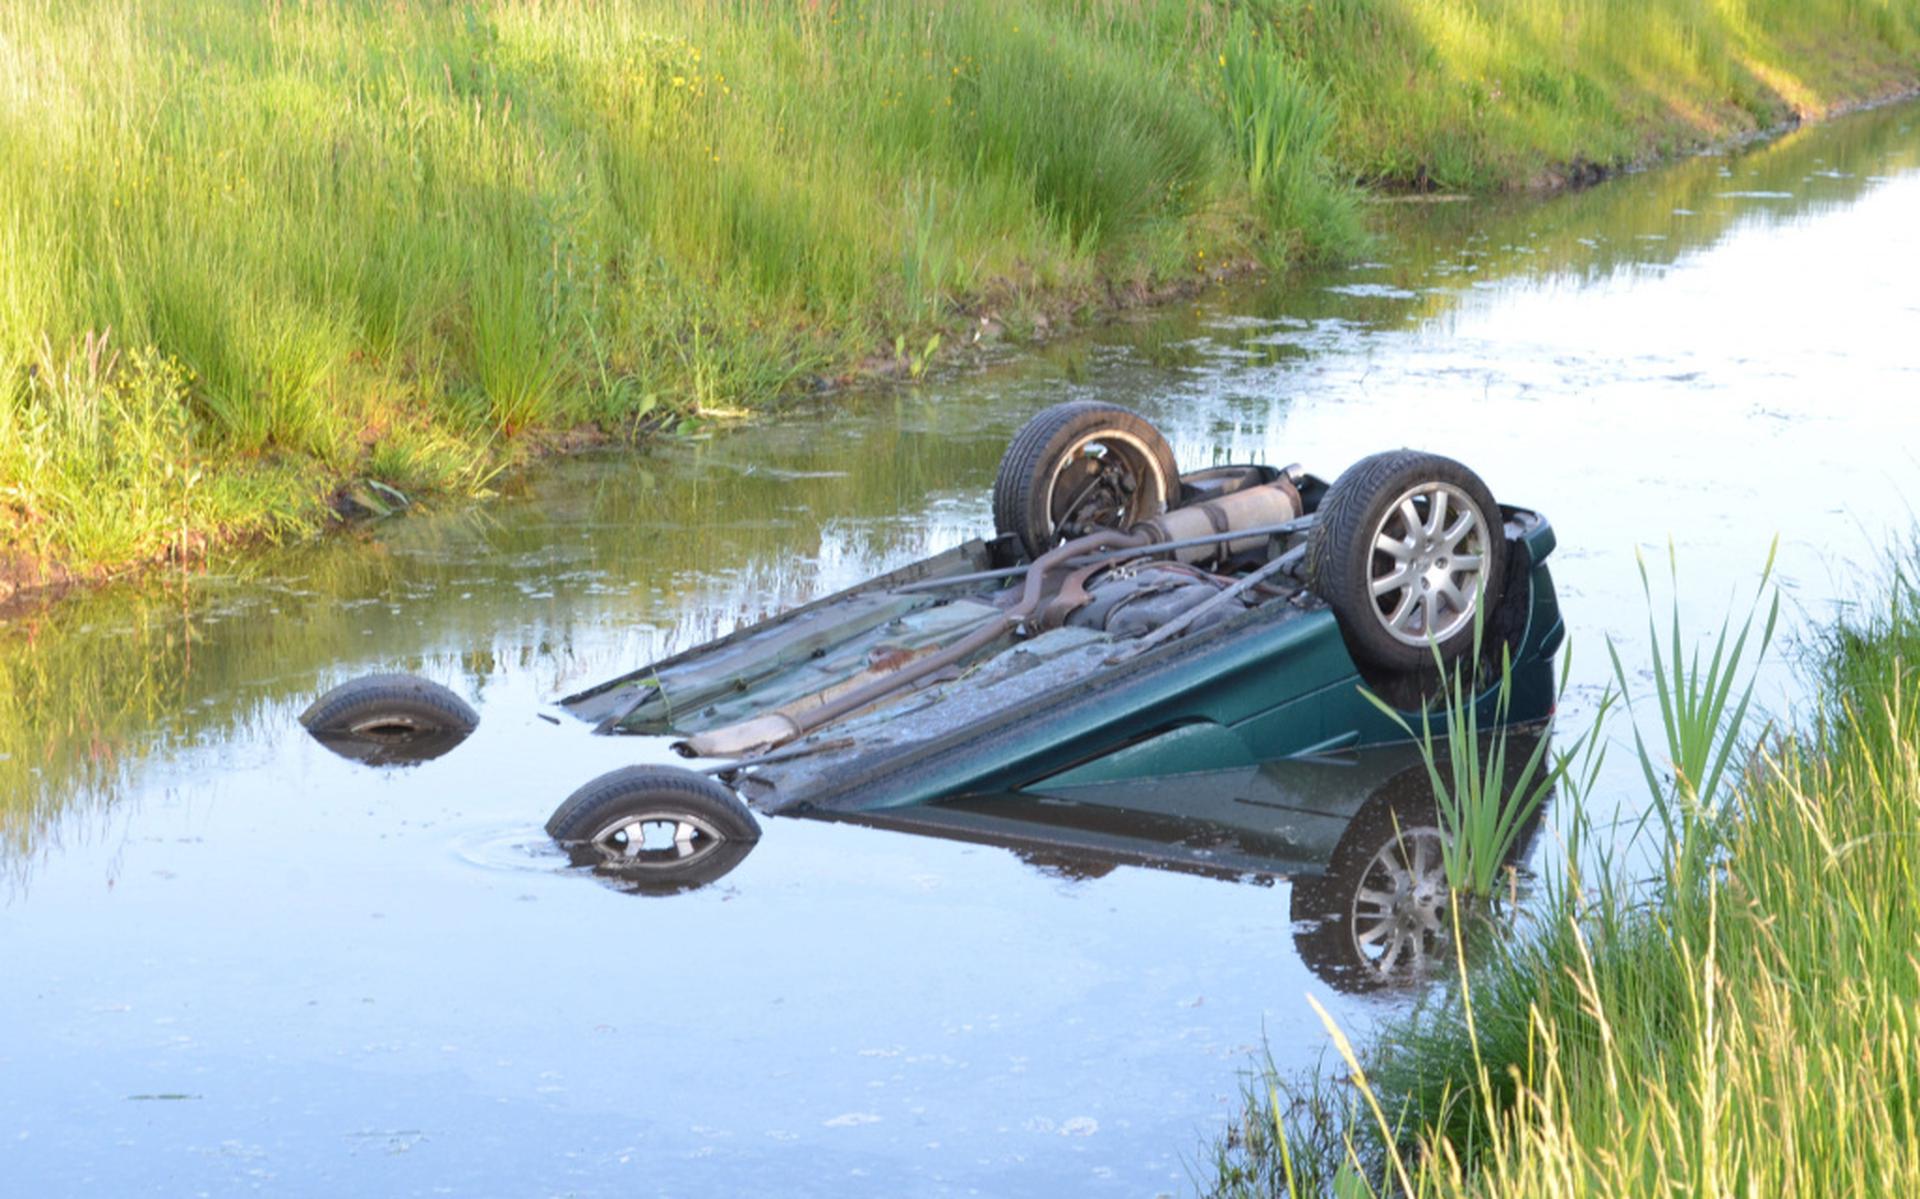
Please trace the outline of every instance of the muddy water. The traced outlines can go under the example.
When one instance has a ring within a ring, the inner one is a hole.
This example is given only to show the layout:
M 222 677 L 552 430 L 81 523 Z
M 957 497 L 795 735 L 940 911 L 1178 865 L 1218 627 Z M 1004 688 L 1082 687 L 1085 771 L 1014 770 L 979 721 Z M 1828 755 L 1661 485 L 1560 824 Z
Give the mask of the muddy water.
M 634 457 L 614 455 L 547 465 L 498 500 L 66 603 L 0 629 L 0 1191 L 22 1194 L 983 1194 L 1184 1191 L 1237 1102 L 1238 1074 L 1264 1040 L 1281 1064 L 1311 1067 L 1326 1044 L 1308 993 L 1359 1030 L 1407 992 L 1360 992 L 1292 920 L 1316 879 L 1382 775 L 1366 764 L 1328 783 L 1325 827 L 1265 862 L 1220 854 L 1176 829 L 1159 866 L 886 830 L 780 819 L 739 867 L 707 888 L 667 898 L 625 895 L 569 870 L 538 833 L 551 806 L 592 775 L 664 750 L 540 719 L 554 695 L 973 534 L 991 523 L 984 495 L 1009 433 L 1047 402 L 1091 396 L 1137 406 L 1170 433 L 1184 466 L 1249 458 L 1334 471 L 1366 451 L 1409 443 L 1464 458 L 1501 497 L 1545 509 L 1561 535 L 1553 562 L 1576 651 L 1568 719 L 1585 720 L 1605 675 L 1603 636 L 1636 639 L 1645 621 L 1634 554 L 1677 548 L 1688 618 L 1703 625 L 1748 591 L 1777 533 L 1791 634 L 1815 630 L 1865 587 L 1885 543 L 1909 536 L 1920 486 L 1920 113 L 1910 107 L 1857 116 L 1741 155 L 1711 157 L 1543 203 L 1395 206 L 1378 263 L 1207 300 L 1024 355 L 999 353 L 941 380 Z M 375 668 L 427 673 L 474 700 L 484 724 L 456 754 L 380 773 L 334 757 L 298 733 L 293 717 L 321 687 Z M 1637 813 L 1637 770 L 1616 751 L 1602 804 Z M 1764 681 L 1769 705 L 1791 716 L 1802 695 L 1784 664 Z

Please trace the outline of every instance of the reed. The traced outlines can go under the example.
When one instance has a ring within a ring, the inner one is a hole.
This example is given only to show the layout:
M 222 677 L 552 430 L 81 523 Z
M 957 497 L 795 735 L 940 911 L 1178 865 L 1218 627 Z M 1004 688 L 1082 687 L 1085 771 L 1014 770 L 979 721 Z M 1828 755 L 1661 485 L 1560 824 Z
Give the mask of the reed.
M 1691 890 L 1701 881 L 1691 872 L 1710 861 L 1725 811 L 1720 802 L 1727 768 L 1737 749 L 1764 736 L 1746 729 L 1757 677 L 1748 660 L 1749 643 L 1762 599 L 1771 594 L 1758 643 L 1760 653 L 1771 640 L 1779 614 L 1779 594 L 1769 589 L 1778 544 L 1775 540 L 1743 622 L 1735 632 L 1731 613 L 1723 620 L 1708 660 L 1702 663 L 1699 647 L 1685 657 L 1678 598 L 1678 563 L 1669 544 L 1669 569 L 1674 588 L 1669 630 L 1664 645 L 1654 619 L 1654 602 L 1644 556 L 1636 556 L 1649 611 L 1648 640 L 1661 739 L 1659 752 L 1649 745 L 1635 722 L 1633 739 L 1651 800 L 1650 813 L 1657 817 L 1671 849 L 1666 858 L 1673 868 L 1691 873 L 1669 880 L 1677 890 Z M 1616 681 L 1632 710 L 1630 679 L 1617 649 L 1610 641 L 1608 647 Z
M 1754 745 L 1740 701 L 1752 658 L 1765 644 L 1761 600 L 1715 639 L 1720 672 L 1671 651 L 1680 638 L 1670 632 L 1655 666 L 1662 724 L 1675 757 L 1673 778 L 1663 777 L 1656 740 L 1638 742 L 1654 765 L 1650 802 L 1676 805 L 1674 822 L 1645 826 L 1664 869 L 1651 889 L 1616 879 L 1585 879 L 1572 862 L 1533 932 L 1481 965 L 1460 964 L 1458 983 L 1445 997 L 1389 1030 L 1363 1060 L 1367 1098 L 1289 1107 L 1260 1091 L 1251 1111 L 1270 1121 L 1279 1110 L 1292 1152 L 1276 1152 L 1277 1132 L 1247 1149 L 1223 1151 L 1216 1193 L 1466 1196 L 1602 1195 L 1905 1194 L 1920 1189 L 1920 1142 L 1913 1098 L 1920 1052 L 1920 976 L 1911 949 L 1920 928 L 1920 710 L 1913 689 L 1920 648 L 1920 606 L 1910 553 L 1899 562 L 1880 604 L 1841 623 L 1817 668 L 1823 703 L 1805 725 L 1784 731 L 1742 771 L 1724 770 L 1717 819 L 1693 819 L 1724 744 Z M 1384 1136 L 1371 1104 L 1390 1116 Z

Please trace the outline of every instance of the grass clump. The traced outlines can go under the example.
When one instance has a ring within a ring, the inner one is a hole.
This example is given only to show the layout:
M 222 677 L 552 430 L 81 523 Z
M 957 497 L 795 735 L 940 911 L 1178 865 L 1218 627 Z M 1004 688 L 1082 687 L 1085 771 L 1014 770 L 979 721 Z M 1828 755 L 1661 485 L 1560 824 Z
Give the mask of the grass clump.
M 0 395 L 0 512 L 8 531 L 0 549 L 22 549 L 43 560 L 93 559 L 119 561 L 193 556 L 212 537 L 232 530 L 274 535 L 311 526 L 320 508 L 311 473 L 295 460 L 239 466 L 209 473 L 195 441 L 190 371 L 151 346 L 124 353 L 102 334 L 86 336 L 62 351 L 45 342 L 14 377 L 12 396 Z
M 1702 664 L 1698 647 L 1685 658 L 1677 595 L 1673 602 L 1670 631 L 1663 646 L 1653 618 L 1653 599 L 1644 559 L 1638 563 L 1649 609 L 1648 644 L 1654 657 L 1653 679 L 1663 741 L 1659 754 L 1650 748 L 1635 723 L 1635 744 L 1653 807 L 1670 850 L 1666 859 L 1674 870 L 1689 870 L 1711 861 L 1718 822 L 1726 815 L 1720 801 L 1727 769 L 1743 738 L 1753 740 L 1745 728 L 1756 681 L 1750 672 L 1743 687 L 1738 682 L 1762 599 L 1767 597 L 1778 543 L 1776 539 L 1744 621 L 1735 633 L 1730 614 L 1721 625 L 1710 660 Z M 1777 590 L 1770 599 L 1758 642 L 1761 652 L 1771 640 L 1780 609 Z M 1628 675 L 1616 648 L 1608 644 L 1617 683 L 1629 698 Z M 1693 890 L 1700 881 L 1688 875 L 1668 879 L 1675 890 Z M 1669 570 L 1677 593 L 1678 568 L 1670 545 Z
M 1920 600 L 1906 562 L 1884 607 L 1841 627 L 1819 669 L 1824 703 L 1804 723 L 1724 775 L 1723 818 L 1657 826 L 1659 875 L 1650 888 L 1624 882 L 1604 854 L 1597 877 L 1581 880 L 1576 857 L 1533 932 L 1487 965 L 1463 970 L 1459 987 L 1385 1034 L 1363 1061 L 1367 1103 L 1321 1100 L 1286 1113 L 1251 1153 L 1228 1154 L 1220 1193 L 1476 1196 L 1595 1195 L 1908 1194 L 1920 1189 L 1914 1098 L 1920 1052 L 1920 974 L 1912 950 L 1920 930 L 1920 712 L 1912 663 L 1920 662 Z M 1753 663 L 1758 608 L 1721 634 L 1706 667 L 1662 644 L 1655 668 L 1668 742 L 1644 745 L 1657 807 L 1710 798 L 1705 781 L 1754 737 L 1740 717 Z
M 1545 799 L 1564 784 L 1589 785 L 1597 775 L 1605 754 L 1599 731 L 1614 700 L 1610 692 L 1601 698 L 1594 724 L 1556 754 L 1543 730 L 1520 730 L 1510 723 L 1514 684 L 1510 646 L 1500 646 L 1500 671 L 1489 696 L 1479 692 L 1484 629 L 1477 610 L 1471 652 L 1449 666 L 1435 646 L 1434 659 L 1442 689 L 1437 696 L 1441 725 L 1437 736 L 1431 709 L 1423 710 L 1417 734 L 1402 713 L 1370 691 L 1364 697 L 1415 741 L 1428 775 L 1444 839 L 1441 856 L 1448 885 L 1457 897 L 1486 902 L 1501 892 L 1501 878 L 1510 874 L 1514 849 Z M 1560 663 L 1561 690 L 1555 697 L 1556 709 L 1571 671 L 1570 641 Z M 1533 743 L 1523 757 L 1514 757 L 1516 739 Z
M 1283 231 L 1288 239 L 1277 248 L 1284 254 L 1329 255 L 1346 251 L 1361 239 L 1358 190 L 1337 174 L 1333 146 L 1338 111 L 1326 84 L 1307 77 L 1271 37 L 1260 40 L 1253 25 L 1241 16 L 1230 26 L 1219 61 L 1224 114 L 1251 193 L 1272 229 Z

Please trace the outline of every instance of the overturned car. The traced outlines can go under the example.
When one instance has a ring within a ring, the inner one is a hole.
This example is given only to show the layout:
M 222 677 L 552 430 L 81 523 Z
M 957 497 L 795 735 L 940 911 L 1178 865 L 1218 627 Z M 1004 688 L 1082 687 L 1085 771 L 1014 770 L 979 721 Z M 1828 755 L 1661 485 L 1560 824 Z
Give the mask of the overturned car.
M 1529 724 L 1550 714 L 1552 656 L 1564 633 L 1547 565 L 1554 533 L 1540 513 L 1496 502 L 1481 478 L 1453 459 L 1409 449 L 1375 453 L 1329 482 L 1296 466 L 1235 465 L 1181 474 L 1167 440 L 1137 413 L 1108 403 L 1070 402 L 1041 411 L 1008 444 L 993 489 L 994 532 L 561 699 L 560 707 L 604 733 L 672 737 L 689 766 L 629 766 L 586 783 L 554 811 L 545 829 L 581 863 L 661 884 L 701 875 L 760 835 L 755 814 L 877 815 L 964 796 L 1057 793 L 1060 789 L 1226 770 L 1403 740 L 1406 732 L 1362 691 L 1413 714 L 1437 691 L 1438 663 L 1475 658 L 1512 664 L 1506 720 Z M 433 731 L 419 703 L 396 715 L 323 699 L 313 710 L 399 738 Z
M 1508 715 L 1523 722 L 1544 717 L 1551 703 L 1551 656 L 1563 633 L 1546 560 L 1554 541 L 1547 520 L 1530 510 L 1498 506 L 1478 476 L 1452 459 L 1409 450 L 1380 453 L 1357 462 L 1331 484 L 1296 467 L 1231 466 L 1180 475 L 1166 440 L 1138 414 L 1112 405 L 1081 402 L 1044 410 L 1008 445 L 993 491 L 996 537 L 969 542 L 563 699 L 562 707 L 606 733 L 672 736 L 688 757 L 719 761 L 702 772 L 643 766 L 615 772 L 580 788 L 547 823 L 554 838 L 615 862 L 645 856 L 646 815 L 664 806 L 692 817 L 672 822 L 664 866 L 713 841 L 754 836 L 753 808 L 763 813 L 884 811 L 956 796 L 1210 771 L 1400 739 L 1405 734 L 1361 694 L 1362 685 L 1410 711 L 1428 694 L 1436 663 L 1473 652 L 1511 653 L 1518 689 Z

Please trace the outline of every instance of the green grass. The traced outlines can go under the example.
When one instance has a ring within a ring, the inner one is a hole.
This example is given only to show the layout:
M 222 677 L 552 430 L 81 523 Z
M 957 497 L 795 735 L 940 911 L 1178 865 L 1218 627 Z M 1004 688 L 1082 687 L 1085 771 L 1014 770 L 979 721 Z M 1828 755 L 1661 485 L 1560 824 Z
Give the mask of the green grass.
M 1494 960 L 1462 971 L 1464 985 L 1386 1033 L 1352 1068 L 1367 1087 L 1327 1084 L 1258 1095 L 1237 1146 L 1221 1149 L 1219 1194 L 1614 1195 L 1883 1195 L 1920 1193 L 1920 849 L 1920 601 L 1909 556 L 1891 581 L 1885 603 L 1837 630 L 1818 669 L 1824 703 L 1790 734 L 1765 741 L 1713 804 L 1682 759 L 1711 770 L 1726 745 L 1753 747 L 1753 730 L 1736 718 L 1743 683 L 1764 638 L 1733 648 L 1759 615 L 1723 630 L 1714 647 L 1722 676 L 1671 656 L 1681 638 L 1659 647 L 1666 737 L 1648 743 L 1656 805 L 1708 800 L 1725 818 L 1651 826 L 1663 868 L 1652 890 L 1622 881 L 1610 864 L 1583 883 L 1577 873 L 1550 898 L 1540 925 Z
M 1365 178 L 1446 188 L 1492 188 L 1544 178 L 1558 165 L 1577 162 L 1613 164 L 1674 152 L 1705 136 L 1776 124 L 1794 113 L 1817 117 L 1832 105 L 1912 84 L 1920 37 L 1920 8 L 1897 0 L 1483 0 L 1262 0 L 1251 6 L 1271 16 L 1271 34 L 1308 77 L 1323 84 L 1340 112 L 1339 159 Z
M 1445 842 L 1441 850 L 1445 877 L 1456 898 L 1479 904 L 1494 898 L 1511 877 L 1513 849 L 1540 806 L 1556 790 L 1590 785 L 1604 762 L 1604 744 L 1598 734 L 1615 699 L 1610 691 L 1600 698 L 1595 722 L 1556 753 L 1549 735 L 1532 736 L 1533 748 L 1523 757 L 1514 755 L 1516 738 L 1526 739 L 1510 722 L 1513 682 L 1510 647 L 1502 643 L 1485 724 L 1482 719 L 1484 676 L 1492 672 L 1484 663 L 1481 611 L 1477 609 L 1472 649 L 1460 660 L 1448 665 L 1435 646 L 1433 663 L 1441 687 L 1433 705 L 1440 709 L 1437 729 L 1432 709 L 1422 710 L 1418 732 L 1400 711 L 1370 691 L 1364 696 L 1415 743 L 1426 769 Z M 1572 646 L 1569 640 L 1559 668 L 1560 689 L 1553 702 L 1557 710 L 1571 674 Z
M 369 476 L 411 492 L 471 492 L 547 435 L 584 426 L 615 434 L 668 430 L 762 408 L 807 377 L 839 375 L 996 315 L 1005 326 L 1227 264 L 1342 255 L 1362 236 L 1352 179 L 1500 187 L 1566 158 L 1623 158 L 1913 80 L 1920 51 L 1920 0 L 1810 0 L 1801 4 L 1678 0 L 1647 19 L 1623 0 L 1338 0 L 1191 5 L 1179 0 L 1001 0 L 995 3 L 562 3 L 323 0 L 263 7 L 248 0 L 16 0 L 0 9 L 0 581 L 61 564 L 86 573 L 218 540 L 315 528 L 332 488 Z M 111 370 L 83 364 L 106 336 Z

